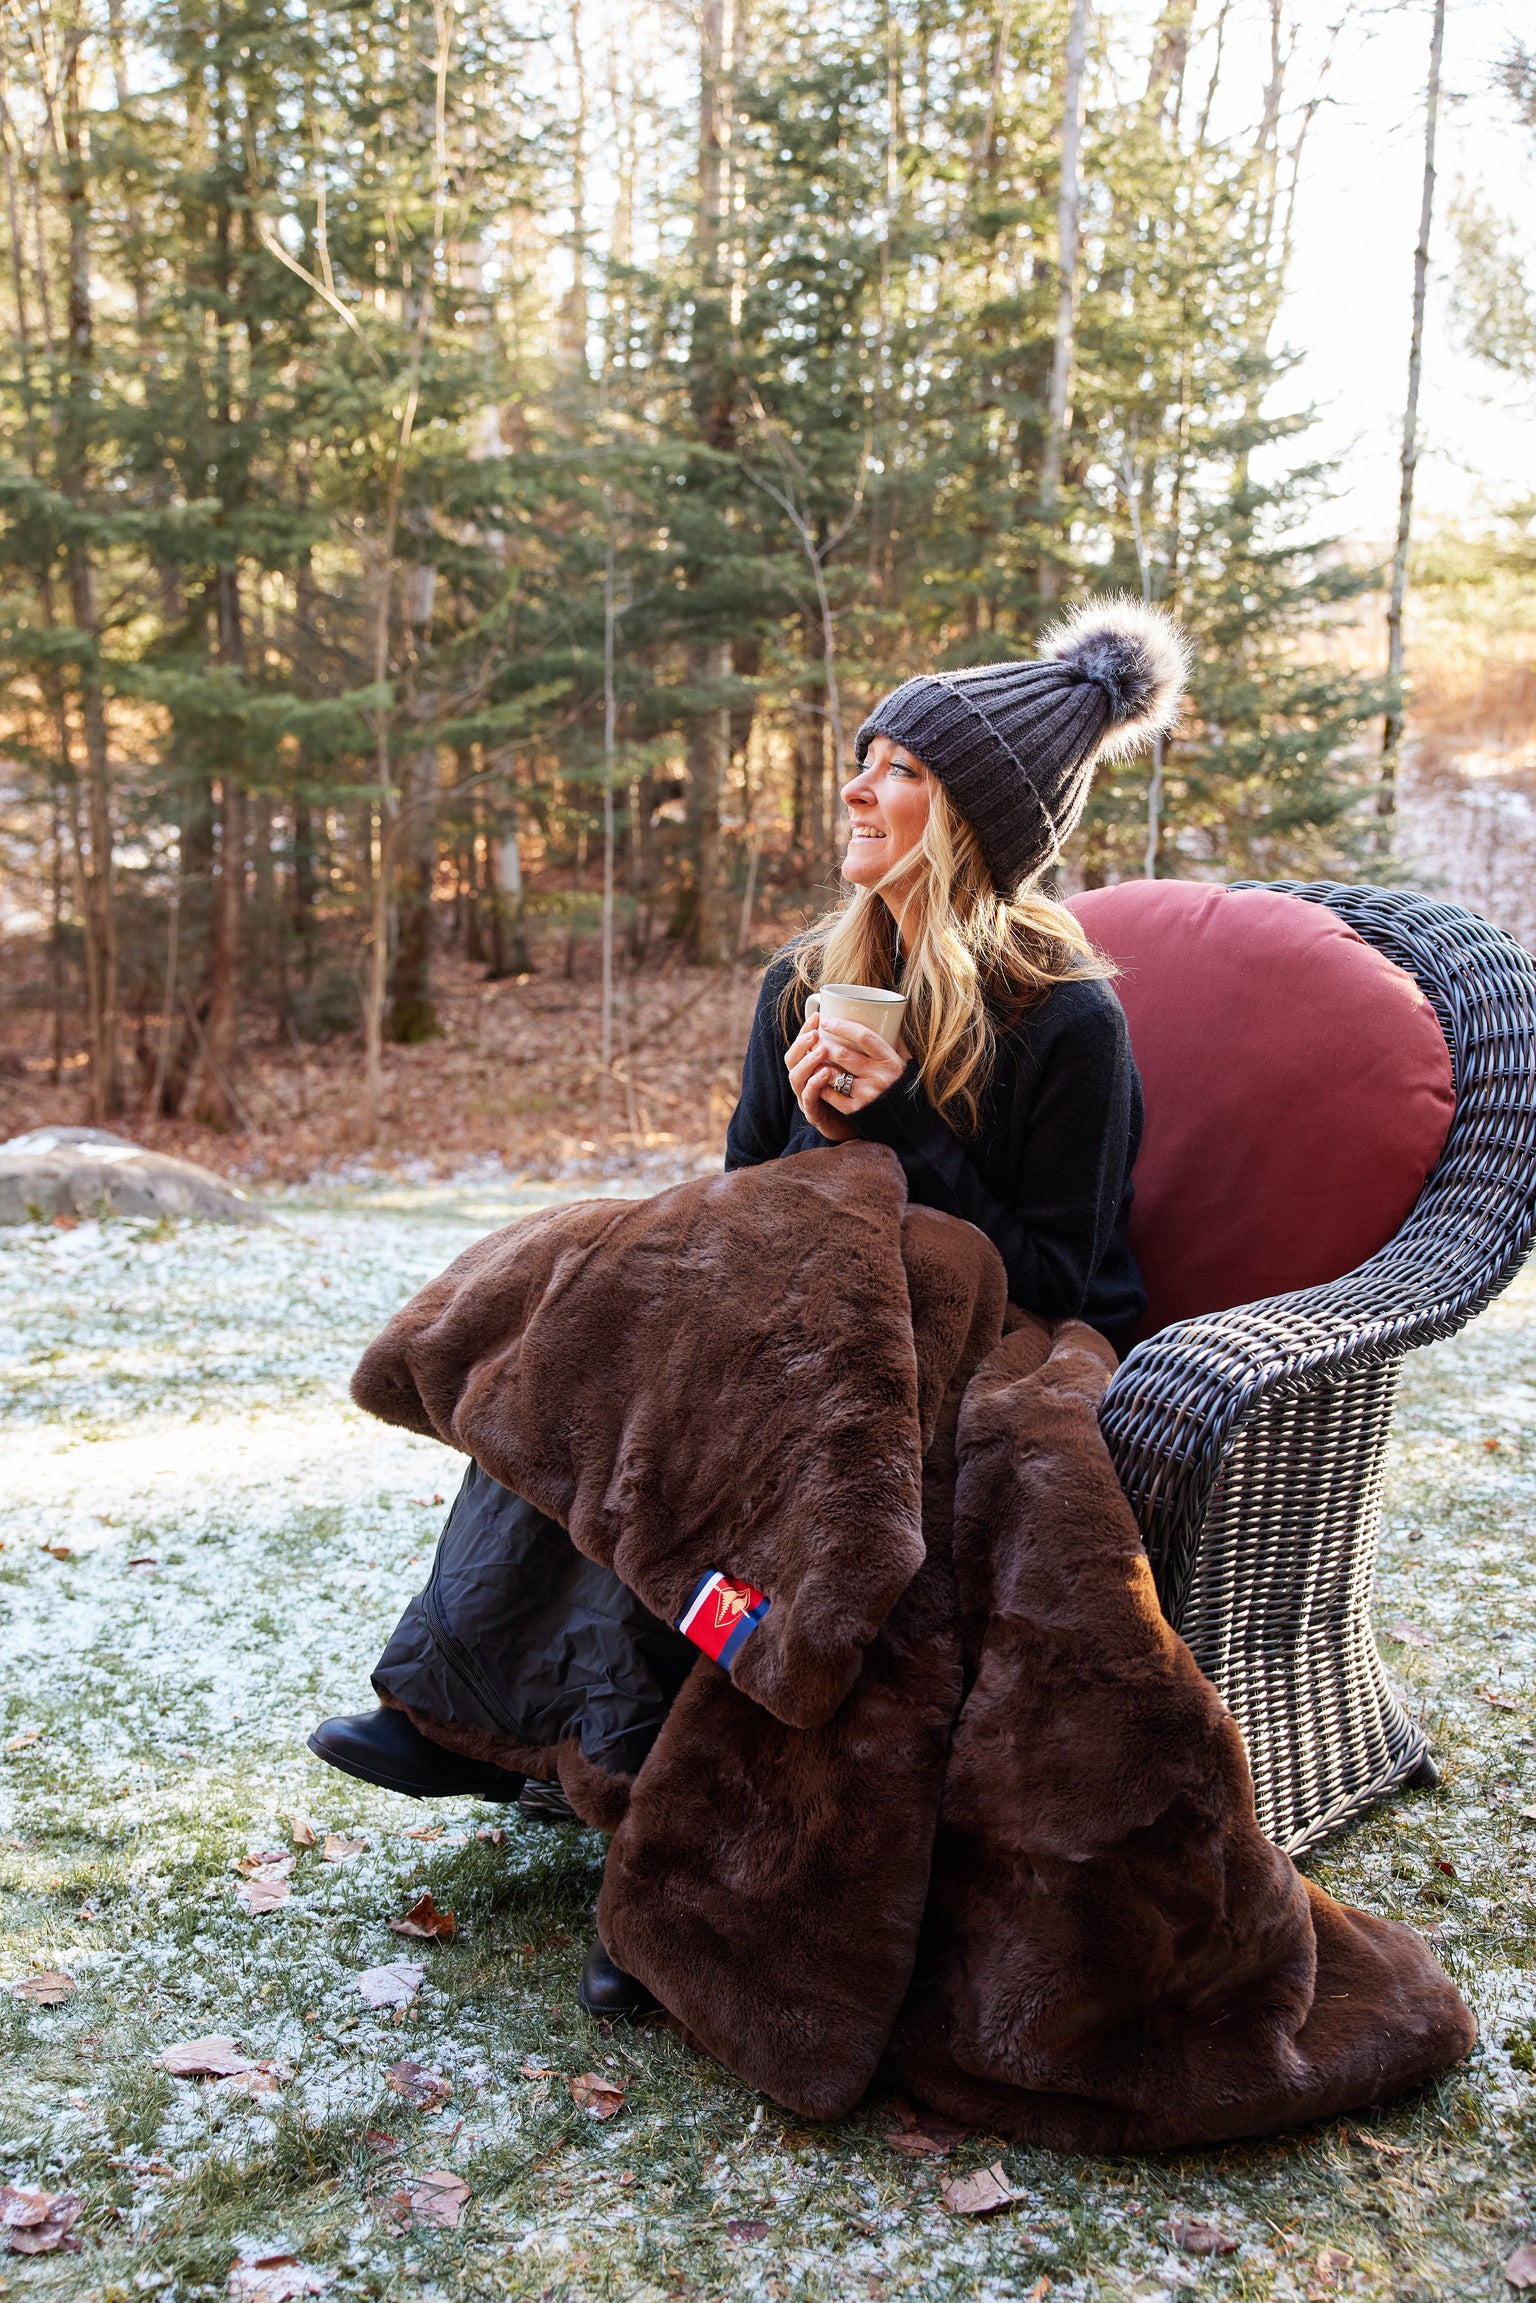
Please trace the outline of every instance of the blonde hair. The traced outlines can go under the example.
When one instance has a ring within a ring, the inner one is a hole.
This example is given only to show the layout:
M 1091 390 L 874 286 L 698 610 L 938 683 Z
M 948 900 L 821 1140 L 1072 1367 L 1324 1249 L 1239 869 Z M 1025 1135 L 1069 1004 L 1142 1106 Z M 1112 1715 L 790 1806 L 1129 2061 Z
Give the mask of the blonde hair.
M 898 956 L 904 961 L 901 988 L 908 997 L 902 1032 L 930 1103 L 962 1137 L 975 1134 L 981 1099 L 991 1076 L 999 1029 L 1007 1030 L 1050 986 L 1069 979 L 1110 976 L 1116 971 L 1094 948 L 1070 910 L 1027 887 L 1006 898 L 996 891 L 977 836 L 935 778 L 923 839 L 871 889 L 856 888 L 789 948 L 793 968 L 780 1009 L 785 1028 L 799 1020 L 810 992 L 826 981 L 894 988 Z M 898 943 L 897 915 L 908 923 L 903 949 Z

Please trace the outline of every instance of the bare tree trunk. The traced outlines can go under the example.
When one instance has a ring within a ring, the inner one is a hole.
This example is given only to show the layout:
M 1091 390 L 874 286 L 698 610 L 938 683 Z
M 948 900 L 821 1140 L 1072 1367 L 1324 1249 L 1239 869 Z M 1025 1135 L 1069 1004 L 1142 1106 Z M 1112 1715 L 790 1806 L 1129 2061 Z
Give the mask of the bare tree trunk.
M 119 1109 L 117 940 L 113 887 L 113 829 L 106 710 L 100 670 L 94 568 L 88 543 L 76 539 L 67 550 L 72 622 L 85 641 L 78 672 L 78 699 L 85 754 L 85 844 L 80 857 L 81 893 L 86 947 L 91 1118 L 99 1125 Z M 78 34 L 70 34 L 73 44 L 64 79 L 64 198 L 68 224 L 68 388 L 60 458 L 63 492 L 80 507 L 88 490 L 92 393 L 93 341 L 88 205 Z
M 1381 766 L 1376 805 L 1378 817 L 1389 819 L 1395 814 L 1398 752 L 1403 727 L 1402 686 L 1404 667 L 1403 625 L 1412 524 L 1413 495 L 1418 454 L 1418 416 L 1429 247 L 1435 184 L 1435 149 L 1446 9 L 1446 0 L 1435 0 L 1426 99 L 1425 148 L 1419 228 L 1416 246 L 1407 393 L 1402 440 L 1399 515 L 1387 617 L 1389 701 L 1384 721 Z
M 427 749 L 409 757 L 402 772 L 397 836 L 396 927 L 390 977 L 390 1004 L 386 1035 L 394 1044 L 418 1044 L 438 1035 L 439 1025 L 431 993 L 431 933 L 432 889 L 436 854 L 437 774 L 435 753 Z
M 1043 601 L 1056 595 L 1058 572 L 1053 556 L 1066 439 L 1070 424 L 1069 399 L 1075 348 L 1076 283 L 1080 218 L 1080 143 L 1089 0 L 1073 0 L 1066 49 L 1060 175 L 1058 197 L 1057 316 L 1040 484 L 1041 519 L 1051 536 L 1043 548 L 1039 588 Z
M 221 779 L 218 870 L 215 884 L 211 945 L 210 992 L 206 1022 L 203 1029 L 195 1116 L 203 1123 L 223 1130 L 237 1123 L 239 1112 L 232 1086 L 236 1050 L 241 941 L 243 924 L 246 862 L 246 798 L 235 775 L 227 773 Z

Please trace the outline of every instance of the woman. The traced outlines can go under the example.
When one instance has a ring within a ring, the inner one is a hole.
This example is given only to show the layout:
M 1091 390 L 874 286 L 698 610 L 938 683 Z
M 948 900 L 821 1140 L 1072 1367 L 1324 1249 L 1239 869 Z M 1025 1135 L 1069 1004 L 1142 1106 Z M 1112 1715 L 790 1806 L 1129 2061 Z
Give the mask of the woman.
M 728 1169 L 854 1139 L 887 1143 L 901 1159 L 912 1200 L 971 1221 L 998 1246 L 1014 1303 L 1050 1319 L 1082 1316 L 1119 1345 L 1146 1305 L 1127 1237 L 1131 1176 L 1141 1131 L 1141 1098 L 1121 1008 L 1072 914 L 1034 891 L 1082 814 L 1097 757 L 1121 753 L 1172 723 L 1185 671 L 1184 641 L 1165 615 L 1132 602 L 1113 602 L 1083 609 L 1049 637 L 1040 660 L 912 679 L 879 705 L 857 736 L 858 772 L 843 790 L 850 828 L 842 873 L 850 895 L 773 964 L 762 987 L 726 1151 Z M 808 995 L 822 981 L 900 989 L 906 996 L 903 1041 L 893 1050 L 874 1029 L 805 1015 Z
M 1040 660 L 912 679 L 885 700 L 858 733 L 858 772 L 845 788 L 849 898 L 770 967 L 759 1000 L 725 1161 L 732 1169 L 860 1138 L 888 1143 L 903 1162 L 912 1199 L 972 1221 L 997 1244 L 1014 1302 L 1051 1319 L 1079 1315 L 1118 1340 L 1145 1306 L 1125 1230 L 1142 1110 L 1122 1012 L 1073 917 L 1034 891 L 1082 813 L 1095 761 L 1172 724 L 1185 666 L 1184 641 L 1160 612 L 1117 601 L 1082 611 L 1052 635 Z M 477 1794 L 551 1817 L 572 1815 L 556 1789 L 522 1779 L 536 1754 L 574 1738 L 588 1762 L 618 1776 L 637 1771 L 698 1651 L 605 1568 L 579 1554 L 562 1527 L 471 1463 L 440 1541 L 429 1586 L 408 1607 L 373 1675 L 381 1709 L 322 1723 L 309 1749 L 341 1770 L 417 1798 Z M 903 1041 L 894 1049 L 863 1027 L 804 1018 L 809 991 L 825 980 L 898 987 L 906 994 Z M 650 2003 L 647 1992 L 591 1946 L 579 1995 L 590 2014 L 630 2015 Z

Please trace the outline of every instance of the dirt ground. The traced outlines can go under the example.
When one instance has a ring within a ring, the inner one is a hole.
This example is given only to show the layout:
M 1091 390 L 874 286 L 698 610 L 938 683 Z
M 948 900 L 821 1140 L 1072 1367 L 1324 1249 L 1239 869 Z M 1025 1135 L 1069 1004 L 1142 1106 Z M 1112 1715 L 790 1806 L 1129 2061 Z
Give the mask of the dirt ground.
M 247 1124 L 227 1133 L 153 1115 L 127 1030 L 128 1107 L 111 1125 L 138 1143 L 193 1159 L 238 1180 L 291 1184 L 322 1177 L 400 1176 L 415 1180 L 502 1170 L 515 1179 L 578 1179 L 587 1171 L 671 1174 L 719 1164 L 761 972 L 754 964 L 714 970 L 689 966 L 672 953 L 619 978 L 611 1072 L 602 1070 L 600 955 L 584 944 L 569 978 L 558 946 L 534 974 L 493 982 L 454 951 L 437 956 L 434 985 L 442 1036 L 415 1047 L 387 1047 L 384 1125 L 377 1145 L 366 1140 L 361 1045 L 349 1034 L 317 1045 L 284 1041 L 268 1026 L 248 1031 L 235 1084 Z M 0 1141 L 44 1125 L 89 1124 L 84 1057 L 67 1058 L 59 1083 L 51 1080 L 51 1017 L 7 999 L 0 1008 Z M 37 977 L 42 963 L 13 949 L 3 974 Z

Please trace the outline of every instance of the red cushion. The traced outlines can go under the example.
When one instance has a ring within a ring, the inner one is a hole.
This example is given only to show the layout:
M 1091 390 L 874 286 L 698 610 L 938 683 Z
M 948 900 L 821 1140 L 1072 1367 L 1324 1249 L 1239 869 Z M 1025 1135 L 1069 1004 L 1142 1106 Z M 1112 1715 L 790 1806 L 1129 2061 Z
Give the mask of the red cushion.
M 1416 983 L 1321 904 L 1265 890 L 1231 890 L 1196 881 L 1130 882 L 1072 898 L 1071 908 L 1098 948 L 1122 970 L 1116 982 L 1143 1084 L 1147 1114 L 1129 1236 L 1150 1296 L 1141 1336 L 1176 1320 L 1319 1283 L 1351 1270 L 1392 1239 L 1408 1216 L 1443 1147 L 1455 1106 L 1451 1062 L 1435 1013 Z

